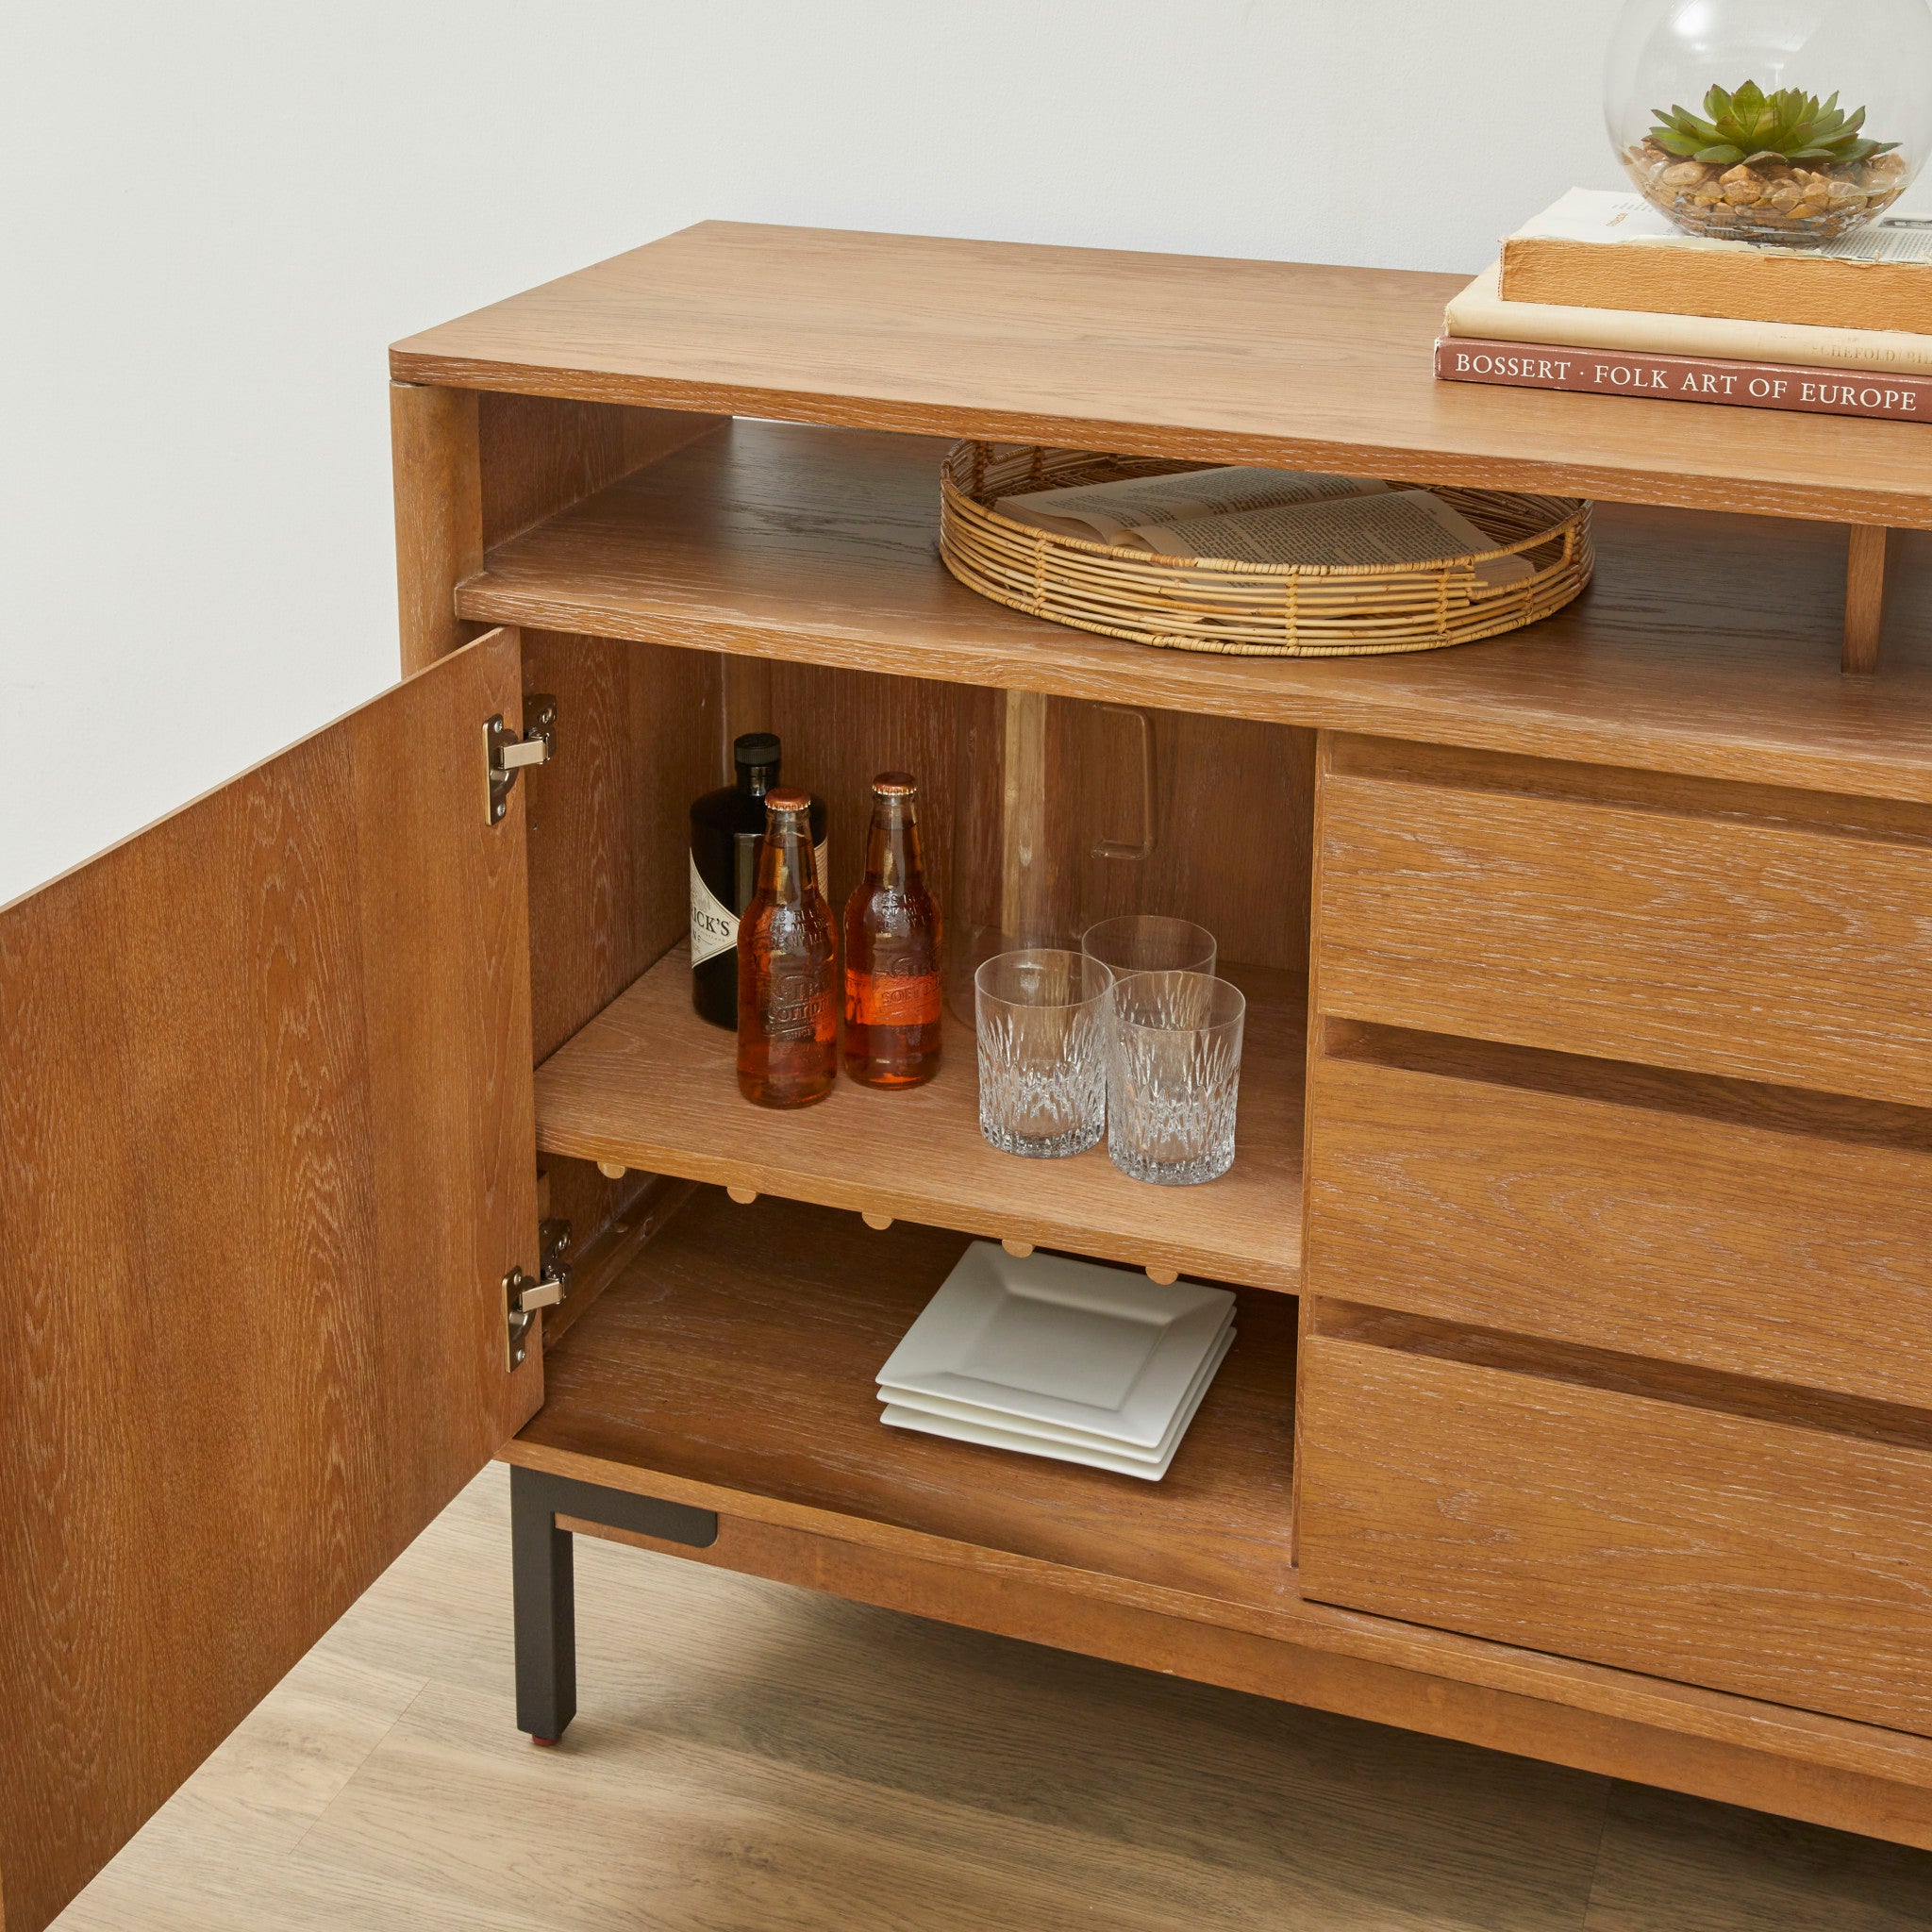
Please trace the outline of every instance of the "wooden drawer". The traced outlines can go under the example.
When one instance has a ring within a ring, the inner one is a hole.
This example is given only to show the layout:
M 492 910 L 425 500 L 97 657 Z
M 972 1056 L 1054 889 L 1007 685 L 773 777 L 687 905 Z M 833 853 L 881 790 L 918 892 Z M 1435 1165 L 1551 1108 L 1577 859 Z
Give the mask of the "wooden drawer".
M 1317 996 L 1323 1013 L 1923 1105 L 1932 1103 L 1932 809 L 1344 738 L 1329 747 L 1320 794 Z
M 1423 1624 L 1915 1732 L 1932 1731 L 1932 1452 L 1321 1334 L 1306 1344 L 1302 1388 L 1300 1577 L 1307 1596 Z
M 1311 1058 L 1306 1271 L 1316 1294 L 1932 1409 L 1932 1114 L 1886 1105 L 1326 1022 L 1327 1044 Z

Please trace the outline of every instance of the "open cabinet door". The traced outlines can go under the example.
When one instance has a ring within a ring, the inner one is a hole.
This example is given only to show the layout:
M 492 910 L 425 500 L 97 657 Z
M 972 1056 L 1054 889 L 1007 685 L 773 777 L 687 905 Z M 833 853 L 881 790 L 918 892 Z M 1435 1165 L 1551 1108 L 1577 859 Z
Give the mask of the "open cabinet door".
M 486 812 L 484 721 L 521 717 L 519 638 L 500 630 L 0 913 L 0 1224 L 5 1244 L 0 1350 L 0 1910 L 6 1932 L 38 1932 L 539 1405 L 541 1349 L 507 1372 L 502 1276 L 537 1268 L 524 793 L 494 826 Z

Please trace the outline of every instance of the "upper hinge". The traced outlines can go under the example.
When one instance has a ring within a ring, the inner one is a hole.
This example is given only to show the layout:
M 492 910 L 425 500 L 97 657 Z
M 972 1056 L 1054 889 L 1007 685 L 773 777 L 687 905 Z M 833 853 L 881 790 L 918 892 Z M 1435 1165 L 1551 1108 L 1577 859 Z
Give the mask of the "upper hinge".
M 538 1309 L 559 1305 L 569 1293 L 571 1270 L 564 1257 L 571 1241 L 571 1222 L 558 1218 L 545 1218 L 539 1223 L 540 1275 L 534 1282 L 514 1263 L 502 1281 L 506 1324 L 506 1368 L 511 1372 L 525 1359 L 528 1334 Z
M 491 716 L 484 724 L 486 765 L 486 812 L 488 824 L 497 824 L 507 816 L 508 796 L 521 768 L 546 763 L 556 753 L 557 699 L 549 694 L 533 692 L 525 694 L 524 712 L 526 723 L 521 737 L 506 724 L 500 713 Z

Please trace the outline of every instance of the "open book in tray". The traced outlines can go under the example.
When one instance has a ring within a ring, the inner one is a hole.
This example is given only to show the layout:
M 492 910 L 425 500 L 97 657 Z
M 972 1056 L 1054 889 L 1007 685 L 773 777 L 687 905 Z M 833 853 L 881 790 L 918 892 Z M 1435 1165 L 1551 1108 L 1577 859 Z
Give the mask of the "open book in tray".
M 1408 496 L 1407 484 L 1316 478 L 1308 501 L 1196 521 L 1186 504 L 1138 491 L 1140 507 L 1115 505 L 1118 515 L 1076 521 L 1052 512 L 1038 492 L 1205 474 L 1207 465 L 969 441 L 955 444 L 941 466 L 941 555 L 953 575 L 979 594 L 1047 620 L 1161 647 L 1236 655 L 1354 656 L 1419 652 L 1500 634 L 1548 616 L 1579 594 L 1592 572 L 1589 503 L 1573 499 L 1444 487 Z M 1311 516 L 1321 523 L 1324 556 L 1360 556 L 1361 561 L 1285 561 L 1298 546 L 1285 540 Z M 1188 556 L 1217 526 L 1239 556 Z M 1444 526 L 1441 555 L 1414 535 L 1431 523 Z M 1470 527 L 1491 548 L 1461 548 L 1452 531 Z M 1173 535 L 1192 528 L 1193 542 Z

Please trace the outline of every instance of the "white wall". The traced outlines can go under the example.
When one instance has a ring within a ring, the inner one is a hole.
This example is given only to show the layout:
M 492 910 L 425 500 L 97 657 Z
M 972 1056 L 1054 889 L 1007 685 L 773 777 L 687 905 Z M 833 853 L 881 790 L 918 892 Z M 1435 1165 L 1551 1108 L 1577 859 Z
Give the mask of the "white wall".
M 1495 238 L 1574 182 L 1617 186 L 1598 108 L 1602 54 L 1617 0 L 638 0 L 621 4 L 461 4 L 17 0 L 0 29 L 0 358 L 7 396 L 0 421 L 0 903 L 363 699 L 396 675 L 384 349 L 396 337 L 708 216 L 1125 247 L 1469 271 L 1491 258 Z

